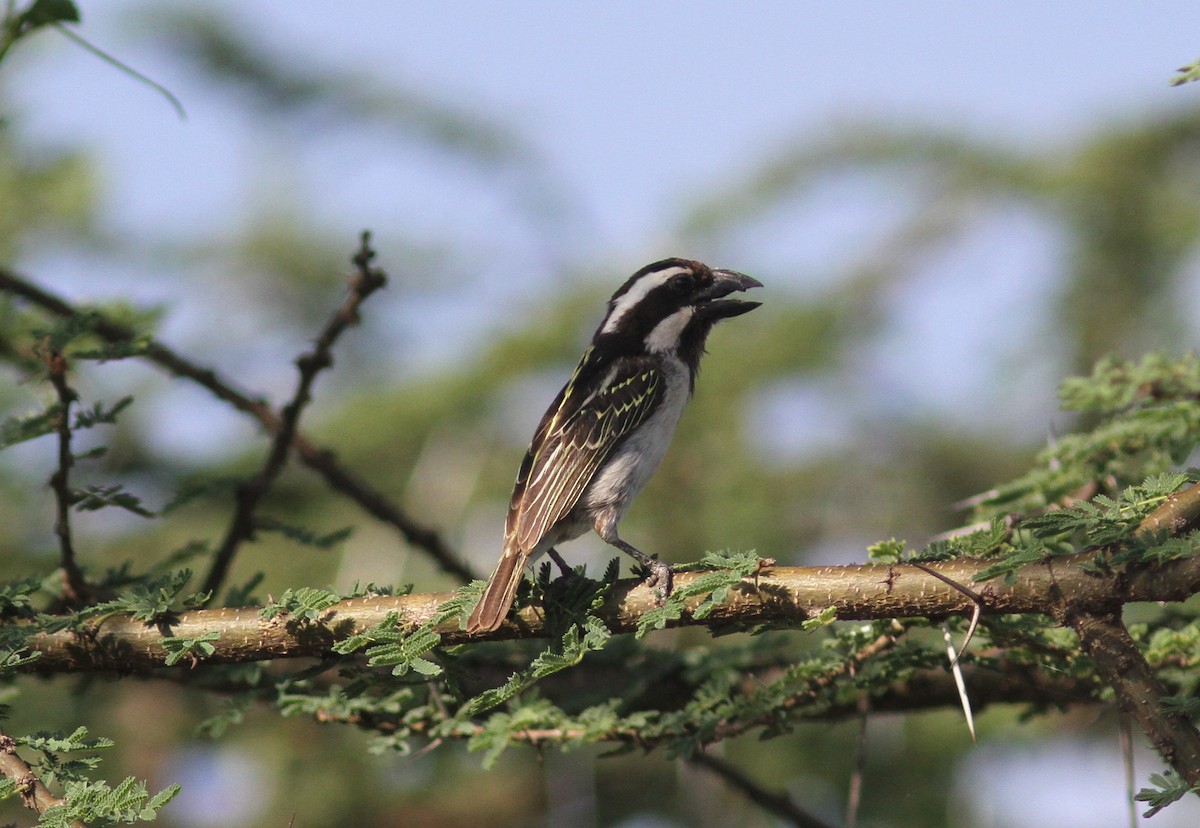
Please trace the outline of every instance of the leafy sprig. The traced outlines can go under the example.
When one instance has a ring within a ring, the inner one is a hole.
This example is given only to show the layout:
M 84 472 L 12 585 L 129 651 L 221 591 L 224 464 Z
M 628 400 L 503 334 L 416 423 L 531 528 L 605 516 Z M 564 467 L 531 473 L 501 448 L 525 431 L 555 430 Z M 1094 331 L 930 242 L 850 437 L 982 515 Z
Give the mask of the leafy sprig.
M 682 618 L 689 600 L 699 597 L 703 599 L 690 614 L 696 619 L 704 619 L 718 606 L 725 602 L 731 589 L 759 571 L 764 561 L 751 551 L 741 553 L 727 552 L 709 553 L 700 562 L 700 566 L 712 567 L 712 571 L 706 572 L 683 586 L 676 588 L 661 606 L 648 610 L 639 618 L 636 635 L 640 638 L 652 630 L 664 629 L 667 625 Z
M 1167 770 L 1162 773 L 1152 773 L 1149 780 L 1152 787 L 1142 788 L 1134 797 L 1135 801 L 1147 803 L 1150 807 L 1143 813 L 1143 817 L 1148 818 L 1153 816 L 1169 805 L 1177 801 L 1190 792 L 1196 790 L 1172 770 Z

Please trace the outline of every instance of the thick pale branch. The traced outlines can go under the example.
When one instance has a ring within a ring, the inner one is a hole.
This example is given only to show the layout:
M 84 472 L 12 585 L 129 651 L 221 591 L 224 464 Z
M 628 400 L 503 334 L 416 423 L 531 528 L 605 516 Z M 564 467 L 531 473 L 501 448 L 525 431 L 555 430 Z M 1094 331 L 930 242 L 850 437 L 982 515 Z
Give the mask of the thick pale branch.
M 167 655 L 162 637 L 198 638 L 212 631 L 220 634 L 209 663 L 247 662 L 279 658 L 329 656 L 332 644 L 384 620 L 391 613 L 397 613 L 402 625 L 416 626 L 429 622 L 450 593 L 358 598 L 335 604 L 316 621 L 263 620 L 255 608 L 188 611 L 155 626 L 113 615 L 84 630 L 31 635 L 27 645 L 43 655 L 25 669 L 42 672 L 109 670 L 128 672 L 163 667 Z M 738 585 L 702 622 L 709 626 L 778 622 L 798 624 L 831 606 L 842 621 L 919 617 L 938 618 L 970 612 L 975 603 L 960 591 L 912 565 L 898 564 L 770 568 Z M 1103 613 L 1135 601 L 1181 601 L 1200 590 L 1200 558 L 1181 559 L 1132 573 L 1112 572 L 1104 575 L 1091 566 L 1096 554 L 1087 551 L 1023 567 L 1011 577 L 976 583 L 973 576 L 986 567 L 986 560 L 953 560 L 928 565 L 959 584 L 972 585 L 984 602 L 984 614 L 1051 614 L 1065 601 L 1078 613 Z M 598 614 L 615 633 L 635 631 L 639 618 L 657 604 L 650 590 L 636 580 L 619 581 Z M 446 644 L 488 639 L 536 638 L 550 635 L 542 623 L 542 606 L 534 604 L 524 608 L 493 633 L 472 639 L 452 621 L 439 629 Z M 677 590 L 704 573 L 682 572 L 677 575 Z M 678 624 L 700 624 L 685 616 Z

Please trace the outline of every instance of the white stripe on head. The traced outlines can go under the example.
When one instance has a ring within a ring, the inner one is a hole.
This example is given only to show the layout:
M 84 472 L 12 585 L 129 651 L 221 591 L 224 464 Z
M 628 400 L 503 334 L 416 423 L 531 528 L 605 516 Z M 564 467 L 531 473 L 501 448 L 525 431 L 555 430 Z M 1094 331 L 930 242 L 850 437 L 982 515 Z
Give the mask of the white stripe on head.
M 678 345 L 681 334 L 694 315 L 695 308 L 691 306 L 686 306 L 675 312 L 658 323 L 646 338 L 645 343 L 646 350 L 651 353 L 673 351 Z
M 602 333 L 609 333 L 616 329 L 624 316 L 654 289 L 666 283 L 669 279 L 678 274 L 691 272 L 691 268 L 682 266 L 676 266 L 645 274 L 623 294 L 616 299 L 601 330 Z

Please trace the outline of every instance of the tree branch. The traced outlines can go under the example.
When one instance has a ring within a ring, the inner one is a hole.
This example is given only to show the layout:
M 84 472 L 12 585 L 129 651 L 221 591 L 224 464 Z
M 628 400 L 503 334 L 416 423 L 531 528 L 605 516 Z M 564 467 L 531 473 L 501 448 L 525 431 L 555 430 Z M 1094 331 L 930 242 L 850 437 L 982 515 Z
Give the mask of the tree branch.
M 16 753 L 16 743 L 13 738 L 0 731 L 0 774 L 16 783 L 18 793 L 25 807 L 35 811 L 39 816 L 54 807 L 65 805 L 66 801 L 53 795 L 45 785 L 34 773 L 32 767 Z M 77 820 L 70 823 L 73 828 L 85 828 L 83 823 Z
M 1168 694 L 1126 629 L 1117 610 L 1107 613 L 1078 612 L 1074 607 L 1064 606 L 1060 621 L 1076 631 L 1085 652 L 1091 657 L 1097 671 L 1114 690 L 1121 710 L 1137 721 L 1160 755 L 1194 788 L 1200 785 L 1200 734 L 1191 720 L 1182 714 L 1163 711 L 1162 701 Z
M 465 583 L 478 576 L 454 553 L 437 532 L 419 523 L 383 494 L 375 490 L 340 464 L 332 451 L 309 441 L 301 432 L 292 439 L 292 447 L 303 464 L 320 474 L 331 488 L 359 504 L 367 513 L 397 529 L 407 542 L 426 553 L 445 571 Z M 278 434 L 283 423 L 266 402 L 238 390 L 214 370 L 197 365 L 156 340 L 151 339 L 145 343 L 144 357 L 172 375 L 191 380 L 237 410 L 254 418 L 270 433 Z M 67 301 L 0 267 L 0 291 L 19 297 L 56 316 L 79 320 L 85 314 Z M 92 330 L 109 343 L 130 343 L 137 339 L 135 332 L 95 313 Z
M 255 478 L 238 488 L 234 513 L 221 546 L 218 550 L 202 589 L 214 599 L 226 576 L 240 543 L 253 537 L 255 528 L 254 511 L 285 466 L 289 452 L 296 438 L 300 414 L 311 398 L 311 390 L 317 374 L 333 364 L 332 347 L 345 329 L 358 322 L 358 309 L 367 298 L 386 284 L 386 275 L 381 271 L 370 266 L 375 253 L 369 246 L 370 234 L 365 230 L 362 235 L 360 249 L 352 258 L 357 270 L 348 295 L 341 307 L 333 313 L 316 341 L 313 351 L 296 359 L 299 372 L 296 390 L 290 402 L 284 406 L 279 417 L 279 426 L 262 470 Z
M 57 467 L 50 479 L 50 486 L 55 496 L 56 508 L 55 533 L 59 540 L 60 554 L 60 563 L 63 573 L 63 597 L 68 604 L 77 606 L 84 601 L 87 593 L 87 586 L 77 562 L 71 532 L 70 511 L 74 498 L 70 485 L 70 471 L 75 463 L 71 448 L 72 433 L 70 422 L 70 407 L 78 398 L 76 393 L 69 385 L 66 378 L 68 367 L 66 359 L 59 350 L 48 346 L 43 355 L 49 378 L 58 398 L 58 412 L 55 426 L 58 438 L 58 450 Z
M 196 610 L 149 625 L 122 614 L 83 624 L 83 630 L 31 634 L 25 645 L 43 655 L 24 671 L 55 672 L 111 670 L 129 672 L 163 667 L 167 654 L 161 639 L 166 635 L 196 639 L 211 631 L 219 633 L 208 663 L 229 663 L 281 658 L 328 656 L 334 643 L 379 623 L 395 612 L 399 626 L 413 628 L 429 622 L 453 592 L 353 598 L 331 606 L 317 621 L 265 620 L 255 608 Z M 899 564 L 771 568 L 743 580 L 705 618 L 702 624 L 716 628 L 774 622 L 797 624 L 831 607 L 839 620 L 874 620 L 922 617 L 941 618 L 971 611 L 975 604 L 960 592 L 912 565 Z M 1108 612 L 1116 604 L 1137 601 L 1181 601 L 1200 590 L 1200 556 L 1176 560 L 1132 572 L 1104 572 L 1094 565 L 1097 552 L 1087 551 L 1027 565 L 1008 578 L 988 581 L 976 590 L 985 602 L 983 615 L 1052 613 L 1067 595 L 1074 612 Z M 614 633 L 633 633 L 642 614 L 657 607 L 656 595 L 639 580 L 627 579 L 616 583 L 597 614 Z M 472 638 L 452 620 L 439 626 L 442 643 L 544 637 L 554 634 L 544 625 L 545 607 L 538 602 L 523 608 L 494 632 Z M 970 583 L 989 562 L 961 558 L 927 565 L 958 583 Z M 675 578 L 677 591 L 705 573 L 680 571 Z M 686 615 L 671 626 L 700 624 Z M 704 598 L 697 596 L 687 604 L 689 612 Z
M 1135 534 L 1139 539 L 1146 540 L 1157 536 L 1178 535 L 1200 523 L 1200 482 L 1172 494 L 1158 507 L 1141 522 Z
M 689 758 L 692 763 L 706 769 L 740 792 L 756 805 L 787 823 L 802 828 L 830 828 L 829 824 L 822 821 L 796 806 L 785 793 L 773 793 L 765 790 L 734 765 L 708 753 L 698 753 Z

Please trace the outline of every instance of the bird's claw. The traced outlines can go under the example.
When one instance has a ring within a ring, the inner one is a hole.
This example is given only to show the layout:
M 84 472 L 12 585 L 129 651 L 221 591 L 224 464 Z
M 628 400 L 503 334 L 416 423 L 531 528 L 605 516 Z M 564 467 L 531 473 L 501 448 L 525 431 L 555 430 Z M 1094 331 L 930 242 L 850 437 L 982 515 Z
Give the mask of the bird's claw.
M 646 586 L 652 589 L 660 606 L 666 602 L 673 590 L 673 582 L 674 570 L 670 565 L 654 558 L 646 565 L 649 572 L 644 582 Z

